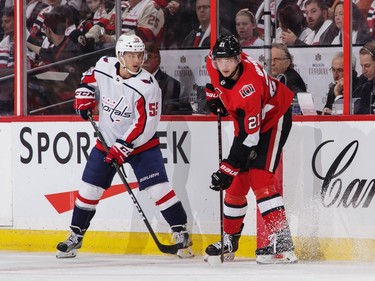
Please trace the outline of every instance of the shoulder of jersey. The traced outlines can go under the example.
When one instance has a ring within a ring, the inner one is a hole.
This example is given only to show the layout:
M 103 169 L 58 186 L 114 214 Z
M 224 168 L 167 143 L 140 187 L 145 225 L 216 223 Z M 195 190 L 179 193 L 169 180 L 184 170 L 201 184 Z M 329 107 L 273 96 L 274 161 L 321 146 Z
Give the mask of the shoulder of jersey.
M 137 76 L 140 80 L 144 86 L 151 86 L 149 87 L 157 86 L 157 83 L 154 82 L 157 82 L 156 78 L 150 73 L 147 70 L 143 69 L 142 68 L 142 72 Z

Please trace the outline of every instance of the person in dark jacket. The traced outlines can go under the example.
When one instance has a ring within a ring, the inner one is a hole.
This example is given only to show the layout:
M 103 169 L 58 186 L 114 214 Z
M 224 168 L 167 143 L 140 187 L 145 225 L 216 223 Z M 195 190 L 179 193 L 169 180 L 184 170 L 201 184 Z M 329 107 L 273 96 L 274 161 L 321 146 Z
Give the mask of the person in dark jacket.
M 334 82 L 330 84 L 329 89 L 327 96 L 327 100 L 322 112 L 323 115 L 328 115 L 332 114 L 333 105 L 338 101 L 343 98 L 344 82 L 344 56 L 343 52 L 339 52 L 335 54 L 332 60 L 331 65 L 330 71 L 332 72 Z M 358 81 L 358 76 L 355 70 L 356 65 L 356 61 L 354 56 L 352 56 L 352 89 L 356 89 Z
M 159 50 L 155 43 L 151 42 L 147 42 L 145 45 L 145 49 L 147 53 L 147 60 L 144 62 L 143 67 L 152 74 L 154 75 L 161 89 L 162 93 L 162 114 L 166 115 L 179 114 L 191 114 L 191 108 L 188 100 L 184 101 L 180 96 L 181 86 L 180 82 L 175 79 L 164 72 L 160 69 L 161 58 Z
M 184 39 L 182 43 L 182 47 L 189 47 L 204 48 L 202 47 L 210 48 L 210 35 L 211 31 L 210 18 L 210 0 L 196 0 L 196 12 L 198 20 L 200 24 L 199 28 L 191 31 Z M 226 29 L 219 25 L 219 35 L 231 35 L 230 31 Z
M 293 60 L 291 55 L 286 45 L 279 43 L 274 43 L 272 46 L 271 72 L 272 76 L 276 78 L 283 83 L 296 94 L 299 92 L 306 92 L 306 84 L 302 78 L 299 74 L 294 68 Z
M 359 52 L 359 57 L 360 63 L 362 70 L 362 74 L 359 78 L 358 85 L 359 85 L 353 92 L 353 97 L 358 97 L 360 98 L 359 102 L 355 105 L 354 110 L 354 114 L 375 114 L 375 58 L 375 41 L 370 41 L 361 48 Z

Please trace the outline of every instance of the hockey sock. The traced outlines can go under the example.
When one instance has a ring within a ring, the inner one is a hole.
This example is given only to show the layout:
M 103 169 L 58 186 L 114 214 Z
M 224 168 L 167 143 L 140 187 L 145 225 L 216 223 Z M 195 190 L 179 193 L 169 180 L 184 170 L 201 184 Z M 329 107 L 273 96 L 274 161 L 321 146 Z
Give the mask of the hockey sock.
M 179 200 L 174 191 L 170 186 L 168 182 L 164 182 L 147 188 L 145 190 L 154 201 L 156 206 L 158 207 L 161 213 L 165 219 L 171 227 L 175 225 L 185 225 L 187 222 L 187 216 L 182 204 Z
M 246 213 L 247 209 L 247 200 L 245 196 L 234 196 L 226 192 L 224 200 L 224 231 L 228 234 L 232 234 L 239 233 L 241 229 Z
M 181 202 L 180 201 L 168 208 L 162 211 L 161 212 L 163 216 L 167 222 L 171 227 L 175 225 L 186 225 L 187 221 L 187 216 Z
M 72 229 L 76 234 L 78 234 L 83 235 L 89 227 L 91 219 L 94 217 L 96 210 L 84 210 L 80 208 L 77 206 L 75 206 L 73 212 L 72 220 L 71 222 L 71 226 L 75 226 L 80 228 L 81 232 L 82 233 L 76 233 L 76 228 Z

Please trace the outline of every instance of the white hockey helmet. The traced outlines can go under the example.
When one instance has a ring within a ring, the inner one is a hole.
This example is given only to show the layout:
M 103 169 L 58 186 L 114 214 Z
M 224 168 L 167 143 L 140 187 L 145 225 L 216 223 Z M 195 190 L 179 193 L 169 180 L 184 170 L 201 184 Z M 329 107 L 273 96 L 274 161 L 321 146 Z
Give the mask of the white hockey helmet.
M 141 38 L 136 35 L 133 34 L 129 35 L 124 34 L 119 37 L 117 42 L 116 45 L 116 56 L 120 63 L 122 67 L 126 69 L 128 72 L 134 75 L 138 74 L 141 71 L 143 63 L 147 60 L 147 53 L 145 50 L 145 46 Z M 124 58 L 124 54 L 127 52 L 143 52 L 143 59 L 142 63 L 137 71 L 131 71 L 126 65 L 125 59 Z
M 145 46 L 141 38 L 136 35 L 132 34 L 130 35 L 122 34 L 118 39 L 116 46 L 116 56 L 119 52 L 121 56 L 126 52 L 144 52 L 145 50 Z

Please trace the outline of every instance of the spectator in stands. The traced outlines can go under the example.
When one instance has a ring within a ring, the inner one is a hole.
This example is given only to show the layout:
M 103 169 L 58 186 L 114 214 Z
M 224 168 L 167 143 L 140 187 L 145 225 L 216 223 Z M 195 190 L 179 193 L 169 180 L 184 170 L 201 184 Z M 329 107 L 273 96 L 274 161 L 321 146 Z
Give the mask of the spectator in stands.
M 74 29 L 78 26 L 81 20 L 81 16 L 82 0 L 65 0 L 67 6 L 71 9 L 73 13 L 73 17 Z M 67 35 L 69 35 L 68 33 Z
M 107 12 L 105 8 L 105 5 L 104 0 L 86 0 L 84 3 L 87 7 L 88 12 L 86 14 L 81 20 L 77 28 L 84 33 L 84 34 L 88 32 L 93 25 L 99 23 L 99 21 L 107 16 Z
M 164 22 L 164 15 L 162 9 L 151 0 L 129 0 L 125 2 L 122 2 L 122 34 L 137 34 L 145 42 L 156 42 L 159 47 L 161 43 Z M 99 23 L 94 25 L 86 34 L 86 38 L 91 38 L 98 44 L 105 44 L 114 45 L 116 41 L 116 38 L 114 34 L 107 34 L 108 26 L 114 26 L 115 20 L 115 6 L 110 13 L 104 18 L 99 21 Z
M 359 58 L 362 71 L 362 74 L 359 79 L 358 86 L 353 93 L 353 97 L 359 97 L 360 99 L 357 106 L 355 106 L 354 111 L 355 114 L 375 114 L 375 93 L 375 89 L 374 85 L 375 77 L 375 41 L 370 41 L 361 48 L 359 52 Z
M 363 45 L 371 40 L 369 31 L 368 26 L 366 21 L 363 17 L 361 12 L 354 3 L 352 6 L 352 30 L 351 39 L 353 44 L 359 44 Z M 344 1 L 339 1 L 334 7 L 334 21 L 336 29 L 333 30 L 330 34 L 331 37 L 336 36 L 332 40 L 331 45 L 342 45 L 342 37 L 344 21 Z M 327 37 L 327 41 L 330 41 L 332 39 Z
M 188 1 L 178 0 L 173 0 L 169 2 L 164 10 L 165 23 L 164 26 L 163 38 L 161 47 L 164 49 L 173 49 L 180 48 L 184 39 L 191 29 L 193 15 Z
M 46 48 L 35 45 L 27 42 L 27 46 L 41 58 L 42 64 L 46 64 L 51 63 L 73 57 L 81 54 L 81 50 L 79 45 L 75 44 L 65 33 L 67 28 L 69 24 L 69 18 L 72 18 L 72 12 L 70 8 L 64 5 L 58 5 L 53 8 L 49 13 L 44 14 L 44 31 L 48 39 L 53 45 Z
M 375 1 L 372 1 L 372 2 L 367 14 L 367 22 L 369 29 L 371 39 L 374 39 L 375 37 L 375 31 L 374 33 L 375 25 Z
M 210 33 L 211 29 L 210 22 L 210 0 L 196 0 L 196 12 L 198 20 L 200 25 L 198 29 L 192 31 L 183 39 L 182 47 L 210 47 Z M 230 35 L 230 31 L 219 25 L 219 35 Z
M 343 98 L 344 82 L 344 56 L 343 52 L 337 52 L 332 59 L 330 71 L 332 72 L 334 82 L 330 84 L 329 89 L 327 96 L 327 100 L 322 112 L 323 115 L 331 115 L 332 113 L 333 104 Z M 352 56 L 352 89 L 356 89 L 358 80 L 357 73 L 355 70 L 356 65 L 356 61 L 354 56 Z
M 296 94 L 299 92 L 306 92 L 306 84 L 302 78 L 299 74 L 294 68 L 293 59 L 286 45 L 279 43 L 273 43 L 271 51 L 271 72 L 272 76 L 276 78 L 284 84 Z
M 14 73 L 14 11 L 13 7 L 8 7 L 4 9 L 2 17 L 2 27 L 4 32 L 4 36 L 0 43 L 0 78 L 7 76 Z M 13 82 L 14 84 L 14 79 L 7 79 L 0 82 L 0 115 L 8 115 L 13 113 L 14 101 L 13 95 L 14 91 Z
M 145 44 L 145 49 L 147 53 L 147 59 L 142 66 L 149 72 L 154 75 L 159 84 L 162 92 L 162 114 L 179 114 L 180 102 L 181 104 L 180 95 L 181 87 L 180 82 L 175 79 L 164 72 L 160 68 L 161 58 L 159 50 L 155 43 L 149 42 Z M 185 102 L 188 104 L 188 101 Z
M 14 61 L 14 7 L 9 7 L 4 9 L 3 15 L 1 19 L 2 23 L 2 27 L 4 31 L 4 36 L 0 43 L 0 63 L 1 77 L 13 73 Z
M 48 6 L 46 3 L 42 2 L 42 0 L 27 0 L 26 3 L 26 26 L 28 31 L 31 32 L 32 27 L 33 25 L 36 21 L 39 14 L 42 10 Z
M 53 44 L 46 48 L 31 44 L 32 43 L 27 42 L 27 46 L 40 57 L 41 63 L 45 65 L 47 64 L 69 59 L 82 54 L 82 51 L 80 45 L 73 42 L 69 36 L 66 36 L 66 30 L 70 23 L 70 19 L 72 18 L 72 10 L 66 5 L 57 5 L 49 12 L 44 14 L 44 31 L 48 39 Z M 40 98 L 38 107 L 57 105 L 61 102 L 73 99 L 75 87 L 79 84 L 81 70 L 78 64 L 72 63 L 63 63 L 48 70 L 60 72 L 62 74 L 66 74 L 70 76 L 61 82 L 59 79 L 51 79 L 48 84 L 43 85 L 44 87 L 44 93 L 33 93 L 31 98 L 34 99 Z M 71 104 L 65 104 L 64 106 L 60 106 L 50 110 L 47 112 L 52 114 L 63 113 L 73 113 Z M 29 81 L 41 87 L 41 81 Z M 70 83 L 66 83 L 68 79 Z M 48 95 L 45 94 L 46 91 Z
M 61 4 L 62 0 L 48 0 L 47 2 L 48 6 L 41 10 L 31 28 L 30 34 L 29 35 L 26 41 L 34 45 L 41 46 L 42 46 L 45 36 L 45 35 L 42 28 L 43 28 L 44 20 L 44 14 L 50 12 L 53 8 L 54 7 Z
M 330 29 L 334 29 L 335 27 L 332 21 L 328 17 L 328 7 L 326 3 L 322 0 L 307 0 L 305 4 L 305 10 L 307 23 L 308 27 L 313 31 L 308 34 L 304 41 L 296 39 L 294 45 L 327 45 L 331 43 L 325 40 L 326 34 L 330 32 Z
M 297 39 L 303 42 L 306 38 L 312 31 L 307 25 L 306 19 L 304 14 L 300 7 L 296 4 L 291 4 L 282 8 L 278 11 L 277 15 L 279 26 L 276 31 L 276 37 L 275 39 L 276 43 L 283 43 L 289 46 L 295 45 Z
M 257 25 L 255 17 L 252 12 L 249 11 L 249 9 L 243 9 L 239 11 L 238 11 L 235 18 L 236 26 L 236 33 L 237 31 L 239 41 L 242 47 L 257 46 L 262 46 L 264 45 L 264 41 L 260 38 L 259 37 L 257 31 Z

